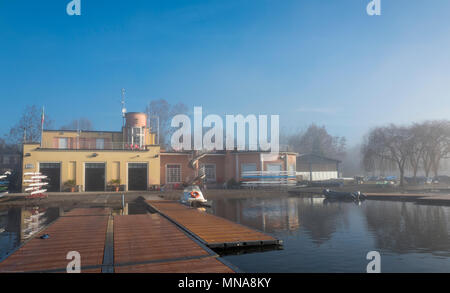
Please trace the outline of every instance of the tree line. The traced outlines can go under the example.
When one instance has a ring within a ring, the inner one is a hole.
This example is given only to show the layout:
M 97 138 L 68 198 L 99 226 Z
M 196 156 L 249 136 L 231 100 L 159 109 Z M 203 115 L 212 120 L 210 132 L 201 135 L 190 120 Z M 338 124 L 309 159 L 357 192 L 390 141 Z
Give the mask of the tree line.
M 361 150 L 363 167 L 366 172 L 393 170 L 397 170 L 400 174 L 400 186 L 404 185 L 405 172 L 411 169 L 414 181 L 421 170 L 427 178 L 432 174 L 437 177 L 443 160 L 448 158 L 450 154 L 450 121 L 446 120 L 432 120 L 405 126 L 401 126 L 393 124 L 374 128 L 365 136 Z

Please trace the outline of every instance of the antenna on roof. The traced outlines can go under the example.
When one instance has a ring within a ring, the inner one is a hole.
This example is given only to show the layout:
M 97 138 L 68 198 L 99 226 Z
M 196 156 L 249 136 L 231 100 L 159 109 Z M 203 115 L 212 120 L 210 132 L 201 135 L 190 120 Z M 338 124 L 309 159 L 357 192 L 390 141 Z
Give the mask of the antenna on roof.
M 123 126 L 125 126 L 125 116 L 126 112 L 125 103 L 125 95 L 126 91 L 123 87 L 122 89 L 122 98 L 121 102 L 122 106 L 122 114 L 123 122 Z

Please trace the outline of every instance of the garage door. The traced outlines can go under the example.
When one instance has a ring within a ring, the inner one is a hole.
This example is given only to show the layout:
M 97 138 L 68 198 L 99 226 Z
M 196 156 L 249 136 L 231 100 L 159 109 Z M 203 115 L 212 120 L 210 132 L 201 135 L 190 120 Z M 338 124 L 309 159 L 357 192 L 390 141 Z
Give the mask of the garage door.
M 85 191 L 105 191 L 105 164 L 103 163 L 86 163 L 85 166 Z
M 59 192 L 60 190 L 60 186 L 61 182 L 60 181 L 61 167 L 60 163 L 40 163 L 39 166 L 39 172 L 48 177 L 48 183 L 49 183 L 46 188 L 48 192 Z
M 128 166 L 128 190 L 133 191 L 140 191 L 147 190 L 147 163 L 129 163 Z

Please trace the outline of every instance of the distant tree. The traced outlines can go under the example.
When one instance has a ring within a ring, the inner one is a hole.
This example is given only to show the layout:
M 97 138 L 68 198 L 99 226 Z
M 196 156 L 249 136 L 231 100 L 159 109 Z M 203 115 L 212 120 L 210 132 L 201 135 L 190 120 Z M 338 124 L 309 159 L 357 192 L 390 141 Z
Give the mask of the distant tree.
M 386 127 L 377 127 L 369 132 L 361 149 L 363 158 L 362 161 L 366 171 L 373 170 L 381 170 L 382 167 L 380 162 L 390 164 L 394 163 L 400 173 L 401 179 L 401 184 L 406 169 L 411 169 L 415 180 L 421 167 L 428 178 L 431 172 L 437 177 L 439 169 L 444 161 L 449 158 L 450 152 L 450 121 L 444 120 L 435 120 L 421 123 L 416 123 L 410 126 L 397 126 L 392 124 Z
M 437 120 L 435 121 L 428 121 L 423 123 L 422 126 L 424 134 L 422 138 L 424 146 L 424 151 L 422 155 L 422 161 L 425 173 L 428 178 L 431 169 L 435 177 L 439 176 L 438 175 L 439 169 L 442 160 L 447 158 L 450 153 L 450 121 L 444 120 Z
M 365 172 L 374 174 L 378 173 L 383 176 L 389 171 L 397 170 L 395 164 L 390 158 L 388 154 L 387 155 L 387 149 L 381 149 L 378 147 L 376 148 L 370 143 L 374 136 L 368 135 L 363 139 L 363 144 L 360 146 L 361 164 Z M 386 152 L 384 155 L 383 152 Z
M 404 178 L 405 172 L 410 156 L 413 151 L 415 142 L 413 138 L 413 133 L 409 127 L 400 127 L 392 124 L 386 127 L 378 127 L 370 131 L 367 139 L 363 147 L 364 154 L 366 158 L 365 161 L 369 159 L 379 159 L 383 161 L 389 161 L 395 163 L 400 173 L 400 186 L 404 186 Z
M 428 135 L 427 130 L 424 124 L 416 123 L 410 127 L 411 135 L 412 133 L 411 142 L 411 150 L 409 156 L 408 162 L 411 169 L 413 173 L 413 177 L 414 181 L 416 181 L 419 170 L 421 166 L 421 162 L 425 152 L 427 148 L 427 137 Z
M 311 124 L 306 131 L 291 135 L 287 139 L 289 146 L 295 151 L 299 153 L 311 153 L 323 156 L 339 159 L 343 159 L 346 154 L 346 137 L 331 136 L 326 130 L 325 126 L 320 127 L 314 124 Z
M 32 105 L 25 108 L 19 120 L 11 127 L 9 132 L 6 136 L 6 140 L 7 140 L 9 144 L 19 144 L 23 142 L 39 142 L 41 137 L 41 119 L 42 109 L 35 105 Z M 45 114 L 44 124 L 44 128 L 50 128 L 53 123 L 48 114 Z
M 86 118 L 79 118 L 81 119 L 76 119 L 71 121 L 70 123 L 65 125 L 60 128 L 63 130 L 82 130 L 86 131 L 93 130 L 93 124 L 90 119 Z
M 0 155 L 1 153 L 10 152 L 19 152 L 19 149 L 17 145 L 15 144 L 8 144 L 4 139 L 0 138 Z
M 178 103 L 174 105 L 169 104 L 166 100 L 162 99 L 150 101 L 145 110 L 150 119 L 153 132 L 156 132 L 158 127 L 158 119 L 159 121 L 159 141 L 161 145 L 165 147 L 169 147 L 170 134 L 174 131 L 171 127 L 171 121 L 173 117 L 178 114 L 185 114 L 189 111 L 186 105 L 182 103 Z

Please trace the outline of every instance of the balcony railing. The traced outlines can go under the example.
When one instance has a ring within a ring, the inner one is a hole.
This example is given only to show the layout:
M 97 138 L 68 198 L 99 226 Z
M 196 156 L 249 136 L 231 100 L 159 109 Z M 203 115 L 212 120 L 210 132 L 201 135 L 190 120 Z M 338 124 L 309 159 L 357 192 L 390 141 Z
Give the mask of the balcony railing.
M 46 149 L 69 150 L 118 150 L 141 151 L 145 151 L 150 148 L 146 146 L 139 147 L 141 146 L 126 143 L 118 142 L 107 142 L 99 143 L 87 141 L 79 142 L 74 141 L 70 143 L 65 144 L 51 143 L 47 143 L 43 142 L 41 146 L 42 149 Z
M 106 141 L 99 143 L 94 140 L 89 140 L 77 141 L 77 139 L 71 139 L 66 142 L 62 143 L 59 141 L 43 142 L 41 146 L 42 149 L 49 149 L 72 150 L 125 150 L 140 151 L 149 150 L 149 145 L 140 147 L 135 144 L 131 144 L 124 142 L 112 142 Z M 242 152 L 246 152 L 261 151 L 260 147 L 250 148 L 247 144 L 245 147 L 240 148 L 236 147 L 235 149 Z M 293 151 L 291 147 L 287 145 L 283 145 L 279 144 L 279 152 L 286 152 Z M 169 150 L 174 151 L 170 147 Z

